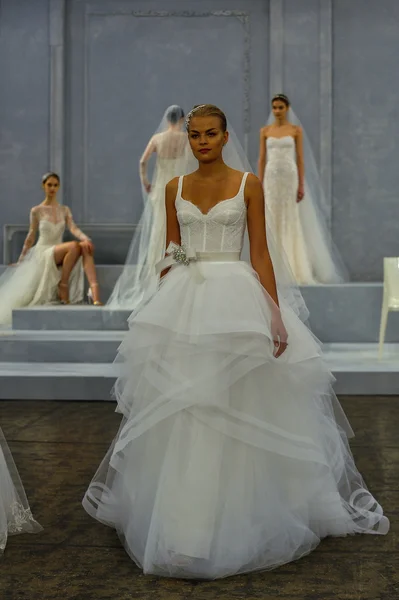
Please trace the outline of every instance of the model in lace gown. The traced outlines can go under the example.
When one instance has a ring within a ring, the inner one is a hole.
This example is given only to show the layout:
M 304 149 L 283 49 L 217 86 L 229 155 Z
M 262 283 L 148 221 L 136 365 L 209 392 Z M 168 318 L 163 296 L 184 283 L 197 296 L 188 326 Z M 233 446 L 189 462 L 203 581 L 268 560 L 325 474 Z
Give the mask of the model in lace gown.
M 25 493 L 24 489 L 7 443 L 0 428 L 0 554 L 4 553 L 8 537 L 14 535 L 25 533 L 35 533 L 42 530 L 41 526 L 35 520 L 30 509 Z
M 131 243 L 123 271 L 117 282 L 107 303 L 111 309 L 123 308 L 133 310 L 140 304 L 146 294 L 150 294 L 158 282 L 155 272 L 155 265 L 164 256 L 165 248 L 166 225 L 165 202 L 165 185 L 175 176 L 183 173 L 182 168 L 182 163 L 187 155 L 188 144 L 186 135 L 182 129 L 184 121 L 184 111 L 179 105 L 172 105 L 166 110 L 156 133 L 151 138 L 140 160 L 140 177 L 143 189 L 144 209 Z M 148 162 L 152 155 L 156 156 L 156 161 L 151 184 L 148 179 L 147 170 Z
M 120 374 L 115 387 L 118 409 L 123 415 L 121 427 L 84 497 L 83 506 L 91 516 L 116 529 L 130 557 L 147 573 L 168 576 L 211 579 L 262 569 L 270 569 L 299 558 L 314 549 L 324 536 L 362 533 L 386 534 L 389 524 L 377 502 L 373 499 L 356 468 L 346 437 L 353 432 L 332 390 L 332 376 L 322 358 L 319 344 L 283 298 L 279 299 L 265 232 L 265 208 L 261 182 L 253 175 L 231 169 L 223 162 L 222 149 L 228 141 L 225 115 L 216 107 L 204 104 L 188 116 L 189 143 L 200 165 L 196 172 L 173 180 L 166 187 L 167 231 L 167 256 L 157 267 L 163 274 L 159 291 L 129 319 L 129 329 L 116 357 Z M 246 226 L 249 234 L 252 266 L 240 260 Z
M 260 130 L 260 148 L 258 166 L 258 175 L 264 186 L 265 200 L 268 206 L 272 220 L 272 226 L 279 244 L 286 254 L 293 273 L 299 284 L 330 283 L 342 281 L 346 276 L 345 269 L 331 242 L 328 229 L 324 227 L 323 221 L 316 209 L 316 202 L 321 199 L 312 198 L 312 192 L 305 176 L 307 166 L 304 162 L 303 139 L 302 127 L 292 124 L 289 119 L 290 105 L 288 98 L 283 93 L 272 98 L 272 110 L 275 121 Z M 317 192 L 322 195 L 320 185 Z
M 43 178 L 42 184 L 46 194 L 45 202 L 32 208 L 30 214 L 30 227 L 18 263 L 7 270 L 0 279 L 0 325 L 7 325 L 11 323 L 13 309 L 17 308 L 42 305 L 60 301 L 65 304 L 78 303 L 83 300 L 84 287 L 83 270 L 87 275 L 91 291 L 90 295 L 95 304 L 100 304 L 99 290 L 93 256 L 93 245 L 90 239 L 76 226 L 69 207 L 58 204 L 56 196 L 60 183 L 58 175 L 54 173 L 48 173 Z M 78 241 L 63 243 L 62 239 L 66 226 Z M 35 245 L 37 234 L 40 235 Z

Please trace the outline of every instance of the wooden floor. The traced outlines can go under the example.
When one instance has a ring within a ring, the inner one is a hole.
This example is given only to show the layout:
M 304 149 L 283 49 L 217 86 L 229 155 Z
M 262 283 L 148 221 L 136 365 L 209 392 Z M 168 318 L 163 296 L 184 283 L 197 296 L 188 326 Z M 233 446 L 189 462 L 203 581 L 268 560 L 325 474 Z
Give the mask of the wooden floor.
M 114 532 L 89 518 L 83 510 L 80 503 L 84 492 L 118 427 L 120 417 L 114 413 L 113 403 L 47 402 L 0 402 L 0 424 L 9 443 L 26 489 L 33 512 L 45 529 L 41 534 L 16 536 L 10 539 L 0 565 L 0 600 L 189 600 L 236 599 L 335 600 L 399 600 L 399 397 L 349 397 L 340 399 L 356 433 L 352 446 L 359 470 L 391 520 L 391 531 L 386 537 L 369 535 L 324 540 L 310 556 L 273 571 L 211 582 L 196 582 L 162 579 L 142 575 L 123 550 Z

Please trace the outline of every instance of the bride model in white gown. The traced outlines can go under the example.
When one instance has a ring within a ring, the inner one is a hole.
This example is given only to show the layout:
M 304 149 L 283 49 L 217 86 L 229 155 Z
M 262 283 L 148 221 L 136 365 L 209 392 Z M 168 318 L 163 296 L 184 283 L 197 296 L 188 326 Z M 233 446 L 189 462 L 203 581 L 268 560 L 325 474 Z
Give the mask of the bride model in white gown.
M 82 505 L 91 516 L 116 529 L 129 555 L 144 572 L 165 576 L 212 579 L 262 569 L 270 569 L 311 552 L 324 536 L 360 533 L 386 534 L 390 524 L 358 473 L 346 439 L 353 432 L 331 388 L 333 378 L 321 356 L 320 346 L 287 301 L 284 292 L 278 294 L 266 239 L 264 200 L 261 183 L 255 176 L 229 168 L 222 159 L 222 148 L 228 141 L 225 115 L 213 105 L 202 105 L 188 115 L 189 142 L 199 165 L 197 172 L 171 181 L 166 190 L 168 256 L 158 266 L 163 275 L 158 292 L 130 317 L 130 328 L 120 348 L 117 363 L 121 370 L 115 387 L 118 409 L 123 415 L 121 428 L 86 493 Z M 239 258 L 247 225 L 250 241 L 251 266 Z
M 165 185 L 174 177 L 184 173 L 188 149 L 187 136 L 183 130 L 184 118 L 184 111 L 179 105 L 171 105 L 165 112 L 158 130 L 151 138 L 140 161 L 140 177 L 143 189 L 144 211 L 132 240 L 123 271 L 117 282 L 109 299 L 107 305 L 112 309 L 126 308 L 132 310 L 141 302 L 145 294 L 151 294 L 149 284 L 156 285 L 155 272 L 155 266 L 164 255 L 165 251 L 166 224 L 165 201 Z M 152 154 L 156 154 L 156 162 L 151 184 L 147 176 L 147 164 Z
M 18 263 L 7 269 L 0 279 L 0 326 L 8 326 L 12 322 L 12 309 L 42 305 L 61 301 L 63 304 L 78 303 L 83 300 L 84 286 L 84 271 L 86 272 L 90 285 L 91 297 L 95 304 L 100 304 L 98 286 L 93 256 L 93 246 L 90 239 L 77 226 L 68 207 L 58 204 L 56 194 L 60 184 L 59 176 L 54 173 L 48 173 L 42 177 L 42 184 L 46 194 L 44 202 L 32 208 L 30 214 L 30 227 Z M 63 235 L 66 227 L 78 241 L 63 243 Z M 39 234 L 36 245 L 35 243 L 37 234 Z
M 306 152 L 304 152 L 303 131 L 301 127 L 294 124 L 295 118 L 288 99 L 284 94 L 278 94 L 272 100 L 272 116 L 269 120 L 269 124 L 260 130 L 260 148 L 258 166 L 258 175 L 264 186 L 265 199 L 269 210 L 273 231 L 280 246 L 286 254 L 292 271 L 299 284 L 337 283 L 347 279 L 346 270 L 332 242 L 325 216 L 326 210 L 324 195 L 311 149 L 306 137 Z
M 0 428 L 0 554 L 4 553 L 8 537 L 14 535 L 25 533 L 36 533 L 43 529 L 34 519 L 27 500 L 24 489 L 7 443 Z

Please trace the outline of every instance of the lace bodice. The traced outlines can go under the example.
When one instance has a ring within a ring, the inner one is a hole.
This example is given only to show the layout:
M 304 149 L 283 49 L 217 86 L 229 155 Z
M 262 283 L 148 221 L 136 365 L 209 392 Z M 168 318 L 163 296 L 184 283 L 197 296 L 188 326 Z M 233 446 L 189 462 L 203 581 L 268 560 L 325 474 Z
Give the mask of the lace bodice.
M 179 178 L 176 200 L 177 215 L 180 226 L 181 242 L 185 247 L 194 249 L 201 252 L 242 252 L 243 238 L 246 226 L 247 210 L 244 197 L 245 182 L 247 177 L 247 172 L 243 177 L 239 192 L 232 198 L 217 203 L 207 214 L 203 214 L 199 208 L 191 202 L 182 198 L 183 177 Z
M 295 141 L 292 136 L 285 136 L 280 138 L 268 137 L 266 141 L 267 147 L 267 164 L 275 162 L 288 161 L 296 164 L 296 150 Z
M 70 210 L 67 206 L 61 205 L 49 206 L 39 205 L 32 208 L 30 214 L 30 226 L 20 258 L 23 258 L 34 243 L 37 233 L 40 234 L 36 245 L 43 246 L 50 246 L 62 243 L 63 236 L 66 226 L 77 239 L 82 241 L 90 239 L 77 227 L 74 221 Z

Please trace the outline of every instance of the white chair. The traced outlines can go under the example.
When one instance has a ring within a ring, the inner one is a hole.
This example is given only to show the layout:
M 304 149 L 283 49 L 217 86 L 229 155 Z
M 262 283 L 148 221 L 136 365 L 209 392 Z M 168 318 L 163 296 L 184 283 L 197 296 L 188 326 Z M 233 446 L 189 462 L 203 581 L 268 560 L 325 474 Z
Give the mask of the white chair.
M 383 296 L 381 317 L 379 343 L 379 359 L 382 356 L 383 348 L 389 311 L 399 311 L 399 257 L 389 257 L 384 259 L 384 273 Z

